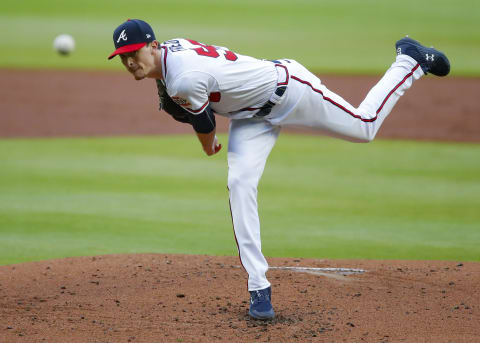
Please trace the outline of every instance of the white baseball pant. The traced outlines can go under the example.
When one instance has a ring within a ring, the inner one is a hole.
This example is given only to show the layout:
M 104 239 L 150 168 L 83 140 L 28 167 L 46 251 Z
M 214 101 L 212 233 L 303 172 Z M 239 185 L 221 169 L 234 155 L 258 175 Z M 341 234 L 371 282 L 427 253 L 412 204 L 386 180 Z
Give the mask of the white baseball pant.
M 241 262 L 248 274 L 248 291 L 261 290 L 271 285 L 265 275 L 268 269 L 268 264 L 261 250 L 260 226 L 257 202 L 257 187 L 265 166 L 268 156 L 278 137 L 281 126 L 290 125 L 312 127 L 328 135 L 356 142 L 368 142 L 373 140 L 380 127 L 398 100 L 411 85 L 424 74 L 417 62 L 408 56 L 399 55 L 380 81 L 372 88 L 358 108 L 354 107 L 339 96 L 326 88 L 317 77 L 297 62 L 290 60 L 282 60 L 282 64 L 288 68 L 289 81 L 287 90 L 279 103 L 274 106 L 272 111 L 267 117 L 234 120 L 230 122 L 228 153 L 228 185 L 233 225 Z

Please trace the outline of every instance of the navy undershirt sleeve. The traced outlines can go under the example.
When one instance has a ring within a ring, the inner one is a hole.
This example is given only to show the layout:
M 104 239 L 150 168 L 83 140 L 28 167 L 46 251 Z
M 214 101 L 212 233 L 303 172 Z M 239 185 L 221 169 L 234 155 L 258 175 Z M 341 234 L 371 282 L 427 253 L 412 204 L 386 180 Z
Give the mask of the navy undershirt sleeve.
M 198 133 L 202 133 L 206 134 L 211 132 L 215 129 L 216 125 L 215 117 L 211 108 L 209 104 L 203 112 L 196 115 L 190 114 L 189 116 L 190 122 L 194 129 Z

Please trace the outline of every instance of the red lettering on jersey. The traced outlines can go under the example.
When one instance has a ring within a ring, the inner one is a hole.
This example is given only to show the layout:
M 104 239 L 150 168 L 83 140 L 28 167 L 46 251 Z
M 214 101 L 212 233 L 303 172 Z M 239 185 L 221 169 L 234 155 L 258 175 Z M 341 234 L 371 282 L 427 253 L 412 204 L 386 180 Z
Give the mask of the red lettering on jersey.
M 220 56 L 218 52 L 216 47 L 210 45 L 206 45 L 198 42 L 194 40 L 186 39 L 193 45 L 198 45 L 201 47 L 193 49 L 195 51 L 200 55 L 214 58 L 218 58 Z M 227 50 L 222 50 L 224 53 L 225 58 L 230 61 L 236 61 L 238 58 L 234 52 Z
M 232 61 L 236 61 L 238 58 L 235 53 L 231 52 L 233 51 L 226 50 L 225 53 L 225 58 L 228 60 Z
M 216 50 L 215 47 L 206 45 L 193 40 L 187 40 L 192 44 L 201 46 L 200 48 L 196 48 L 194 49 L 197 53 L 198 54 L 204 56 L 216 58 L 220 56 Z

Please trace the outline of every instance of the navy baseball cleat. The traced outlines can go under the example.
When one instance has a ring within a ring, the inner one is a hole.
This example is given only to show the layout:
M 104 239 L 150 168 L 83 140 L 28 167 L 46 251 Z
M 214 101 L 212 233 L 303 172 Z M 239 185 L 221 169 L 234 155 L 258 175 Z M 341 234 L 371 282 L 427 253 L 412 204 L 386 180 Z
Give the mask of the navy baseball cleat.
M 274 319 L 275 315 L 271 302 L 271 287 L 269 287 L 264 289 L 255 291 L 250 291 L 250 303 L 249 316 L 255 319 L 263 320 Z
M 444 53 L 432 47 L 428 48 L 416 41 L 408 37 L 405 37 L 396 42 L 397 55 L 404 54 L 411 57 L 417 61 L 425 74 L 431 73 L 431 74 L 439 76 L 446 76 L 450 70 L 450 64 L 448 59 Z

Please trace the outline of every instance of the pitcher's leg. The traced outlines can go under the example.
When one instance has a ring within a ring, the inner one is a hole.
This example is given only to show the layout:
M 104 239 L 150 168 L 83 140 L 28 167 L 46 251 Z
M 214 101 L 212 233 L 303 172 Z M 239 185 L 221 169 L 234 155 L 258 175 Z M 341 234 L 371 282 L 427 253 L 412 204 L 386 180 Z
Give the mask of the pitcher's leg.
M 292 81 L 302 85 L 308 88 L 291 117 L 286 119 L 286 124 L 305 125 L 319 129 L 330 135 L 357 142 L 369 142 L 374 138 L 384 120 L 391 111 L 393 107 L 406 90 L 411 87 L 413 81 L 419 79 L 424 74 L 418 63 L 412 58 L 406 55 L 398 55 L 395 61 L 382 78 L 370 91 L 360 106 L 356 108 L 341 97 L 328 89 L 312 74 L 306 70 L 298 75 L 292 74 Z M 300 116 L 301 120 L 296 121 L 294 116 Z
M 265 274 L 268 269 L 268 264 L 261 250 L 260 226 L 257 203 L 257 187 L 265 166 L 268 156 L 276 141 L 280 129 L 262 120 L 250 119 L 243 120 L 232 120 L 230 124 L 228 155 L 228 185 L 233 226 L 241 262 L 248 274 L 248 290 L 252 291 L 264 289 L 270 286 Z
M 364 100 L 357 109 L 359 116 L 363 113 L 371 116 L 375 124 L 373 127 L 369 127 L 369 131 L 366 137 L 369 141 L 373 139 L 378 131 L 384 120 L 390 113 L 400 97 L 404 95 L 405 91 L 411 87 L 414 81 L 425 75 L 417 62 L 407 55 L 398 55 L 396 60 L 382 78 L 369 92 Z

